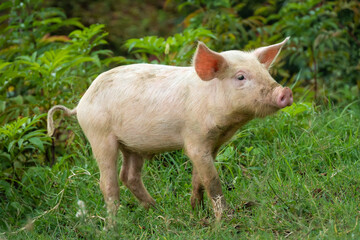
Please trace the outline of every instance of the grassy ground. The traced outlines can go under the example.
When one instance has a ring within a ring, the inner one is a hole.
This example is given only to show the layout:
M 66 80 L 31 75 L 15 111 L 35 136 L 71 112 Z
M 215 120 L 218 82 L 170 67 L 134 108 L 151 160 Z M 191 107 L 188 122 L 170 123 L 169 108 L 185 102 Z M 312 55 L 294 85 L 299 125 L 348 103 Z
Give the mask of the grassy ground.
M 230 208 L 235 209 L 233 218 L 224 219 L 216 226 L 209 201 L 203 210 L 192 211 L 190 205 L 191 179 L 191 162 L 181 152 L 167 153 L 147 162 L 143 174 L 144 183 L 158 204 L 158 208 L 145 211 L 126 188 L 121 186 L 121 206 L 119 210 L 115 229 L 107 231 L 103 230 L 106 211 L 98 183 L 99 174 L 89 146 L 81 137 L 76 138 L 73 155 L 60 156 L 54 168 L 36 167 L 29 170 L 23 180 L 17 187 L 11 186 L 7 188 L 6 198 L 0 199 L 0 239 L 200 239 L 360 239 L 360 227 L 358 220 L 360 213 L 360 161 L 359 138 L 360 116 L 359 101 L 349 105 L 340 108 L 330 106 L 320 109 L 315 109 L 305 104 L 299 104 L 271 117 L 256 120 L 246 125 L 228 145 L 222 149 L 216 165 L 222 180 L 225 196 Z

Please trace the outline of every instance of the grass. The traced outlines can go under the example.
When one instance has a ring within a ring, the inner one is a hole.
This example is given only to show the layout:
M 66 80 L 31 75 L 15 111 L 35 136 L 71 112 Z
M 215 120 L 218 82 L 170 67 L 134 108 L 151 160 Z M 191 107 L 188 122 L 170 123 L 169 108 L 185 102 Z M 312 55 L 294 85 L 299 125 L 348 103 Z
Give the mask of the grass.
M 1 182 L 7 187 L 0 200 L 0 239 L 200 239 L 360 239 L 360 227 L 358 223 L 360 212 L 360 155 L 359 144 L 360 110 L 356 102 L 343 108 L 330 106 L 315 110 L 310 104 L 298 104 L 274 116 L 253 121 L 240 130 L 234 140 L 222 149 L 217 159 L 216 166 L 223 184 L 224 193 L 230 208 L 234 210 L 233 217 L 224 219 L 217 225 L 208 200 L 204 210 L 191 211 L 190 200 L 192 167 L 188 158 L 183 155 L 181 151 L 163 154 L 146 163 L 143 173 L 144 183 L 158 204 L 157 209 L 143 210 L 127 188 L 121 186 L 121 205 L 116 220 L 117 224 L 115 228 L 107 231 L 103 230 L 106 211 L 98 183 L 99 173 L 88 143 L 84 140 L 78 127 L 73 124 L 78 136 L 71 146 L 72 155 L 58 156 L 57 163 L 52 167 L 34 167 L 28 170 L 22 181 L 15 186 Z M 79 200 L 84 201 L 85 209 L 80 210 Z

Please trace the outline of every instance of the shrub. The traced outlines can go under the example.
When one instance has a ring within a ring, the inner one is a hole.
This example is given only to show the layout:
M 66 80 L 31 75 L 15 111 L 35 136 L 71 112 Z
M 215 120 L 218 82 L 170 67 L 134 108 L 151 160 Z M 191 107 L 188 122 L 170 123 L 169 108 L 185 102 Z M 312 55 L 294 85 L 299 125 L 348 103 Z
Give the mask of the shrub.
M 194 44 L 198 40 L 214 39 L 216 38 L 212 33 L 212 32 L 203 28 L 199 28 L 195 29 L 186 29 L 183 33 L 179 33 L 169 37 L 165 40 L 164 38 L 155 36 L 150 36 L 138 39 L 130 39 L 126 41 L 125 45 L 128 49 L 128 51 L 134 53 L 137 58 L 141 61 L 159 63 L 173 65 L 188 65 L 192 58 L 195 48 Z
M 0 176 L 0 180 L 4 179 L 10 182 L 16 186 L 18 181 L 21 181 L 23 175 L 28 167 L 33 166 L 37 163 L 44 163 L 44 159 L 45 145 L 50 144 L 50 138 L 44 134 L 45 130 L 41 128 L 41 124 L 45 115 L 46 114 L 40 115 L 32 118 L 28 117 L 20 118 L 5 125 L 0 128 L 0 157 L 1 161 Z
M 0 28 L 0 35 L 5 37 L 0 39 L 0 45 L 4 46 L 0 53 L 0 123 L 15 119 L 19 116 L 27 116 L 37 113 L 45 112 L 54 104 L 66 102 L 71 103 L 78 100 L 78 95 L 84 91 L 95 77 L 113 62 L 122 62 L 124 58 L 110 58 L 111 51 L 99 47 L 107 43 L 104 39 L 107 34 L 104 30 L 104 25 L 93 25 L 85 27 L 75 19 L 67 19 L 60 9 L 48 8 L 40 8 L 42 1 L 32 0 L 23 2 L 17 1 L 7 1 L 1 5 L 0 9 L 8 9 L 8 13 L 1 19 L 8 22 L 5 28 Z M 50 35 L 55 31 L 69 24 L 81 28 L 72 32 L 67 36 Z

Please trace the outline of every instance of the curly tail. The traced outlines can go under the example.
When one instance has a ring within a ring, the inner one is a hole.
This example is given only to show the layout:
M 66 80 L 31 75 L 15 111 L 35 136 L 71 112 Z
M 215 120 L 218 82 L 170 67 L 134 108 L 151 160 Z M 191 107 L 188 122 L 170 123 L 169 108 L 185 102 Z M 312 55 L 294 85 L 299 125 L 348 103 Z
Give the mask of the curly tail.
M 65 112 L 65 116 L 70 116 L 76 114 L 76 108 L 75 108 L 71 110 L 65 107 L 66 106 L 59 105 L 57 105 L 53 107 L 48 111 L 47 122 L 47 128 L 48 134 L 50 137 L 53 136 L 55 128 L 54 127 L 53 115 L 55 111 L 61 110 Z

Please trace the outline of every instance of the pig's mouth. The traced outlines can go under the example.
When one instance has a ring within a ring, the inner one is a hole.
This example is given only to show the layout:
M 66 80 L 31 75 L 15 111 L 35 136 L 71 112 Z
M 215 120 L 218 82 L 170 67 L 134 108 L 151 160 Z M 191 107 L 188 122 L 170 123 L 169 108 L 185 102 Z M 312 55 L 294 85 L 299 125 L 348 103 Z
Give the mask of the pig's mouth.
M 275 113 L 279 110 L 282 109 L 278 107 L 271 104 L 269 104 L 263 103 L 261 107 L 255 109 L 255 117 L 259 118 L 263 118 L 269 115 L 271 115 Z

